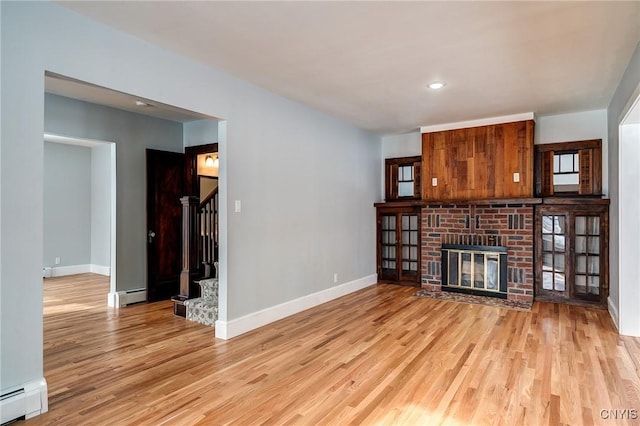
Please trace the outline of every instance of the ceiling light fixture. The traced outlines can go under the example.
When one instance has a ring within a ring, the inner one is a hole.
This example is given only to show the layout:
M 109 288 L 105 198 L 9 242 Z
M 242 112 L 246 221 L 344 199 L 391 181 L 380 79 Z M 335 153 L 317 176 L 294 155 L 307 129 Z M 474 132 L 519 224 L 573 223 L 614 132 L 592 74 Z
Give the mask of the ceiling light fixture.
M 434 82 L 430 84 L 427 86 L 431 89 L 436 90 L 443 88 L 446 84 L 443 82 Z
M 144 107 L 151 106 L 145 102 L 138 100 L 135 102 L 136 106 L 140 107 Z

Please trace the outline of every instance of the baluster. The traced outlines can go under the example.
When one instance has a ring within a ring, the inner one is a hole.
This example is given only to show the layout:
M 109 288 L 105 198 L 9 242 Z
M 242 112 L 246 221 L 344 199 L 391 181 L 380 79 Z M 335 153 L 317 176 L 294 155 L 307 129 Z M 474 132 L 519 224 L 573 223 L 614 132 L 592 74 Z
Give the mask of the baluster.
M 205 215 L 204 213 L 205 220 L 205 224 L 204 241 L 206 249 L 205 252 L 205 260 L 203 260 L 207 263 L 210 263 L 210 254 L 209 235 L 210 221 L 209 206 L 207 202 L 204 207 Z
M 209 241 L 210 245 L 210 261 L 213 266 L 215 254 L 214 233 L 215 235 L 215 210 L 213 201 L 213 197 L 209 202 L 210 210 L 211 214 L 210 215 L 210 220 L 209 222 L 211 226 L 210 233 Z

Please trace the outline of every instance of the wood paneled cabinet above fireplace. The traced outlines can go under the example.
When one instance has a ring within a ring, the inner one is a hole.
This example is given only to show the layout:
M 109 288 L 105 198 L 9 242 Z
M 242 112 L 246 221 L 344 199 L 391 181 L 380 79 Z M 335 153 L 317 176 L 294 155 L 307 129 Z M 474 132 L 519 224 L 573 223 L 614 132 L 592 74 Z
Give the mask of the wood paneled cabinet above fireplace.
M 426 133 L 422 134 L 422 189 L 423 199 L 429 201 L 480 200 L 493 199 L 528 198 L 533 197 L 534 120 L 521 121 L 483 126 Z
M 536 236 L 535 253 L 536 261 L 535 274 L 536 300 L 545 300 L 557 302 L 591 302 L 606 306 L 608 294 L 608 200 L 596 199 L 589 200 L 581 199 L 552 199 L 544 199 L 543 204 L 536 206 L 535 228 Z

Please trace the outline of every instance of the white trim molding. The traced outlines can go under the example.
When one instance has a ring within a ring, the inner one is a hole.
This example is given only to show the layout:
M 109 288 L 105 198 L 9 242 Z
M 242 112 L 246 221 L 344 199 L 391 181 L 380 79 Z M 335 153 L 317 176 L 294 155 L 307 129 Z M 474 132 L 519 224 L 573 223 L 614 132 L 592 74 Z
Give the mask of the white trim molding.
M 427 133 L 450 130 L 483 126 L 529 120 L 535 120 L 535 113 L 531 112 L 518 114 L 481 119 L 436 125 L 424 126 L 420 128 L 420 133 Z
M 16 387 L 2 391 L 0 395 L 0 424 L 4 424 L 22 417 L 28 419 L 44 413 L 48 411 L 47 383 L 44 377 L 39 380 L 32 381 Z
M 608 304 L 608 310 L 611 318 L 615 326 L 619 333 L 619 321 L 618 310 L 617 308 L 610 297 L 607 298 Z
M 90 272 L 93 273 L 105 276 L 110 276 L 111 274 L 110 267 L 106 266 L 91 264 L 90 267 Z
M 111 268 L 107 266 L 96 265 L 92 264 L 84 264 L 80 265 L 76 265 L 52 267 L 47 267 L 43 268 L 43 275 L 45 278 L 52 277 L 58 277 L 81 274 L 86 273 L 94 273 L 107 276 L 111 276 Z
M 87 264 L 82 265 L 77 265 L 63 266 L 51 267 L 51 277 L 59 277 L 87 273 L 91 272 L 91 265 Z
M 377 283 L 377 273 L 324 290 L 314 293 L 271 307 L 228 321 L 217 320 L 215 324 L 215 337 L 220 339 L 227 340 L 263 326 L 281 319 L 346 295 L 370 286 Z
M 96 140 L 92 139 L 71 137 L 48 133 L 44 133 L 44 141 L 54 143 L 75 145 L 87 147 L 92 147 L 104 145 L 106 143 L 113 143 L 115 142 Z

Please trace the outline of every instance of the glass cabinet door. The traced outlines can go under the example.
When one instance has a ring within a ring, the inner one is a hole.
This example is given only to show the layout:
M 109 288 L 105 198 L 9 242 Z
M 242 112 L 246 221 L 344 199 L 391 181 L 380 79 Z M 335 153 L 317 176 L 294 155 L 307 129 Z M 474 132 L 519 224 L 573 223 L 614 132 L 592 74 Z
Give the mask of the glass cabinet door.
M 546 214 L 541 217 L 542 257 L 542 290 L 558 297 L 564 298 L 568 297 L 567 286 L 567 273 L 566 269 L 567 251 L 566 239 L 567 233 L 568 221 L 566 216 L 561 214 Z
M 418 265 L 419 248 L 418 244 L 419 238 L 419 214 L 401 214 L 401 230 L 402 234 L 401 243 L 401 269 L 402 279 L 410 278 L 414 279 L 418 277 L 419 270 Z
M 394 281 L 410 285 L 416 285 L 420 280 L 420 212 L 378 212 L 378 233 L 379 237 L 378 246 L 378 267 L 379 279 L 387 281 Z
M 599 296 L 600 292 L 600 262 L 601 258 L 600 247 L 600 216 L 582 215 L 575 215 L 575 239 L 574 243 L 575 251 L 574 278 L 574 291 L 577 296 Z
M 608 295 L 608 205 L 601 202 L 586 202 L 584 206 L 575 202 L 565 205 L 539 206 L 536 213 L 535 274 L 535 289 L 538 300 L 566 302 L 595 302 L 605 306 Z
M 399 277 L 399 273 L 397 261 L 397 224 L 396 222 L 397 214 L 383 214 L 381 217 L 381 241 L 379 242 L 381 251 L 381 255 L 380 259 L 381 265 L 381 277 L 384 279 L 397 280 Z

